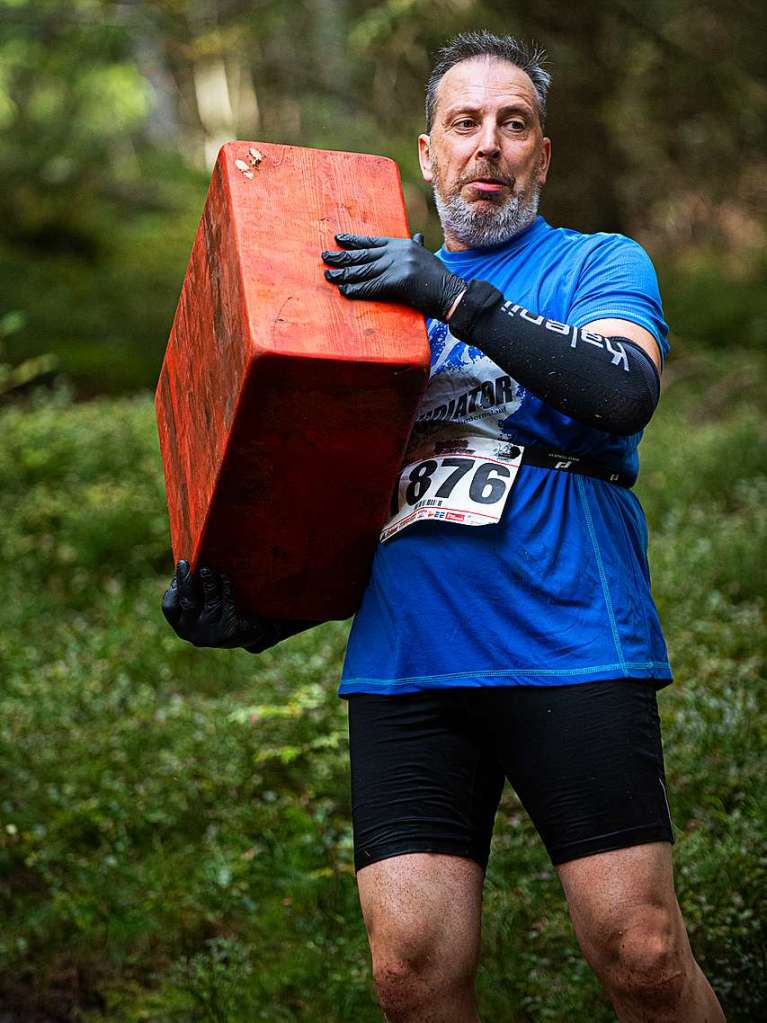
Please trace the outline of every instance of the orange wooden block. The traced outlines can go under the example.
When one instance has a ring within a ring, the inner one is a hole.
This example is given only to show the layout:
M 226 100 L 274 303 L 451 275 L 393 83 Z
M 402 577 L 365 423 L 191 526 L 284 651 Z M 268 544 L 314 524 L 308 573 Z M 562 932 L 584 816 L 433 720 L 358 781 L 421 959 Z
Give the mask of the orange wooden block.
M 220 151 L 188 266 L 156 393 L 156 410 L 165 474 L 174 558 L 211 566 L 230 575 L 242 607 L 267 616 L 317 619 L 344 618 L 356 611 L 369 571 L 379 529 L 389 516 L 389 502 L 417 405 L 428 378 L 429 350 L 423 317 L 412 310 L 390 304 L 345 300 L 324 277 L 320 251 L 337 248 L 336 232 L 407 237 L 409 233 L 397 166 L 383 157 L 234 141 Z

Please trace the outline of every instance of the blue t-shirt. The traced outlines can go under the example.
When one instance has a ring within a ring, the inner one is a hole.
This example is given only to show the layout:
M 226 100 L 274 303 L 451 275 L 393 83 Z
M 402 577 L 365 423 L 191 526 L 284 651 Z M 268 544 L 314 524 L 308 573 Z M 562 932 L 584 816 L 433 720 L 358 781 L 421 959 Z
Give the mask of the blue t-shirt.
M 414 523 L 378 546 L 370 579 L 350 635 L 339 693 L 391 694 L 457 686 L 556 685 L 629 677 L 669 681 L 672 673 L 650 586 L 645 518 L 636 496 L 624 487 L 584 475 L 525 465 L 521 466 L 499 522 L 477 527 L 432 520 Z M 638 244 L 620 234 L 587 234 L 552 227 L 540 218 L 503 246 L 453 253 L 440 249 L 436 256 L 463 278 L 490 281 L 510 300 L 552 320 L 578 326 L 603 318 L 621 318 L 644 326 L 657 340 L 663 357 L 669 349 L 656 276 L 648 256 Z M 444 322 L 430 321 L 429 330 L 432 358 L 430 381 L 420 405 L 411 437 L 411 451 L 434 431 L 473 438 L 493 438 L 583 455 L 636 478 L 640 433 L 626 438 L 585 426 L 549 406 L 518 384 L 478 349 L 453 338 Z

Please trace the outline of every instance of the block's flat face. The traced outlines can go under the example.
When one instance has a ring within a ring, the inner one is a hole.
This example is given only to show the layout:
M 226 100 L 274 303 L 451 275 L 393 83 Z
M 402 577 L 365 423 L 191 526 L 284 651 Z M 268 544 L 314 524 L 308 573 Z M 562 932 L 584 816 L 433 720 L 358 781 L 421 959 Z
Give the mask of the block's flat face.
M 320 251 L 340 248 L 333 238 L 337 232 L 407 237 L 408 233 L 398 169 L 393 161 L 377 156 L 261 144 L 256 149 L 263 157 L 249 173 L 238 170 L 235 161 L 250 165 L 250 144 L 233 143 L 223 148 L 227 157 L 216 166 L 231 192 L 251 338 L 263 350 L 381 361 L 421 360 L 423 352 L 421 317 L 402 307 L 344 300 L 324 278 Z M 267 318 L 266 310 L 277 312 Z
M 384 303 L 348 302 L 324 279 L 321 249 L 336 248 L 336 232 L 407 237 L 408 230 L 396 164 L 378 157 L 254 143 L 229 143 L 220 153 L 185 278 L 157 390 L 156 405 L 166 478 L 174 557 L 207 563 L 229 573 L 250 609 L 280 617 L 347 617 L 358 604 L 419 397 L 428 378 L 429 352 L 423 318 L 412 310 Z

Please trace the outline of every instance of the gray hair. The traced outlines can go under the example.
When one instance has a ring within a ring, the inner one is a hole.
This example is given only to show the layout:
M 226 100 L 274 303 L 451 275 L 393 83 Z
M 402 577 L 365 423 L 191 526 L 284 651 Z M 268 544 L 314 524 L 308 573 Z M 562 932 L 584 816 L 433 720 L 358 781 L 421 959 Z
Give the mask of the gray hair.
M 546 98 L 552 76 L 543 68 L 547 56 L 544 50 L 534 44 L 519 40 L 511 36 L 498 36 L 486 30 L 459 34 L 437 52 L 434 66 L 427 83 L 426 94 L 426 132 L 431 132 L 435 110 L 437 89 L 442 78 L 448 70 L 460 62 L 478 57 L 491 57 L 507 61 L 526 73 L 532 81 L 536 93 L 539 118 L 543 127 L 546 114 Z

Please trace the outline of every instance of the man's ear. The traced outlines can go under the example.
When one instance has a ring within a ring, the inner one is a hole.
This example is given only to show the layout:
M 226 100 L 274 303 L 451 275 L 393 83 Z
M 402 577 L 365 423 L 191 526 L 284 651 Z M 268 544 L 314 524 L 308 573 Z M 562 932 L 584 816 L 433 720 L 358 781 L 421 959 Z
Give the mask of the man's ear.
M 428 183 L 432 183 L 433 179 L 433 173 L 431 163 L 430 135 L 423 133 L 418 136 L 418 149 L 419 161 L 423 178 Z
M 551 158 L 551 140 L 545 136 L 542 140 L 542 156 L 537 180 L 540 187 L 545 184 L 550 166 Z

